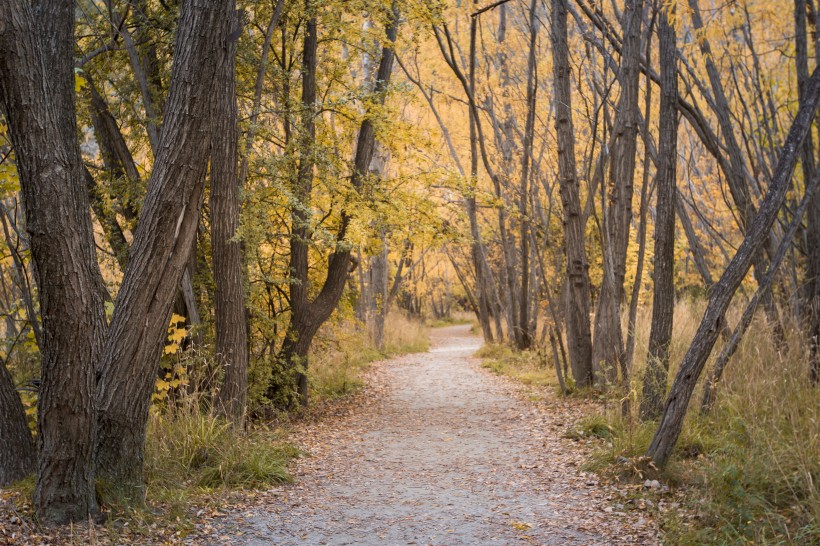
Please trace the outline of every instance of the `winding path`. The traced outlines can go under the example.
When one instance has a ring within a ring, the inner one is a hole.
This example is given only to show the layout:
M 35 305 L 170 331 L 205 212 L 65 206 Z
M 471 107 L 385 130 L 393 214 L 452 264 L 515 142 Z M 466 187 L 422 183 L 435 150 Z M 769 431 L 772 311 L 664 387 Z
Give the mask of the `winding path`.
M 613 491 L 579 468 L 584 456 L 576 443 L 563 437 L 568 415 L 524 401 L 513 385 L 481 368 L 472 355 L 482 343 L 463 325 L 432 330 L 433 347 L 429 352 L 392 359 L 378 366 L 364 402 L 342 417 L 333 417 L 300 430 L 311 454 L 299 464 L 296 484 L 272 490 L 263 505 L 228 517 L 217 542 L 250 545 L 444 544 L 451 545 L 518 544 L 657 544 L 650 517 L 637 511 L 613 510 Z

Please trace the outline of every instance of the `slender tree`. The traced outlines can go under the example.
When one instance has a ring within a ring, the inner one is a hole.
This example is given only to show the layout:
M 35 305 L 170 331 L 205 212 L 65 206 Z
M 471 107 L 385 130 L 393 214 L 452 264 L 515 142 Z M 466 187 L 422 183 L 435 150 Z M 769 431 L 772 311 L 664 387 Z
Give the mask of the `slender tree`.
M 670 457 L 681 431 L 692 393 L 725 321 L 724 315 L 738 287 L 750 268 L 755 257 L 769 236 L 770 230 L 785 199 L 791 177 L 802 143 L 810 128 L 820 100 L 820 70 L 815 69 L 805 88 L 805 100 L 800 107 L 784 144 L 769 187 L 756 215 L 735 255 L 719 280 L 712 289 L 707 307 L 697 331 L 680 367 L 665 404 L 659 426 L 646 453 L 660 466 L 664 466 Z
M 603 230 L 603 270 L 604 274 L 595 317 L 595 335 L 593 343 L 593 364 L 594 380 L 597 385 L 615 384 L 619 368 L 625 365 L 620 309 L 623 300 L 626 259 L 632 213 L 632 205 L 639 111 L 638 106 L 638 85 L 640 70 L 641 29 L 643 17 L 643 0 L 627 0 L 622 23 L 624 40 L 618 74 L 620 93 L 614 127 L 614 144 L 611 154 L 609 191 Z
M 572 116 L 571 73 L 568 41 L 566 0 L 552 0 L 551 33 L 553 53 L 554 88 L 555 98 L 554 102 L 560 190 L 563 212 L 564 240 L 569 296 L 565 298 L 567 338 L 571 370 L 576 384 L 581 387 L 592 385 L 592 345 L 590 327 L 590 291 L 589 268 L 585 246 L 585 232 L 580 203 L 580 191 L 575 159 L 575 139 Z
M 644 378 L 640 411 L 642 419 L 655 419 L 660 413 L 667 380 L 669 361 L 669 345 L 671 341 L 675 298 L 674 273 L 675 211 L 678 125 L 677 120 L 677 53 L 675 28 L 670 22 L 670 16 L 674 20 L 674 5 L 670 5 L 669 10 L 662 8 L 659 15 L 658 30 L 660 61 L 660 84 L 661 90 L 659 132 L 659 161 L 657 179 L 657 201 L 655 221 L 654 267 L 653 271 L 654 293 L 646 372 Z

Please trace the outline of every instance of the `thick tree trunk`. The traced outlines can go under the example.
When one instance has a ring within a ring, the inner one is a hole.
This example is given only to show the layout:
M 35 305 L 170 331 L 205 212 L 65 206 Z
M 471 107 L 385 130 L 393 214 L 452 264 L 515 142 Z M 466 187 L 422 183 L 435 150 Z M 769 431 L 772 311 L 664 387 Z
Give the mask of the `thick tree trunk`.
M 653 304 L 646 372 L 643 381 L 640 415 L 642 419 L 655 419 L 660 413 L 666 388 L 669 363 L 669 349 L 672 333 L 675 293 L 674 280 L 674 263 L 677 144 L 677 53 L 675 28 L 670 22 L 670 15 L 674 20 L 674 6 L 670 6 L 671 13 L 667 13 L 666 8 L 660 9 L 658 30 L 661 72 L 660 77 L 661 96 L 659 128 L 659 161 L 657 179 L 657 196 L 653 276 L 654 284 Z
M 210 217 L 215 293 L 214 301 L 216 338 L 216 356 L 225 376 L 217 399 L 217 409 L 235 425 L 241 427 L 244 421 L 248 383 L 248 330 L 245 309 L 242 254 L 239 241 L 235 239 L 240 217 L 240 207 L 238 169 L 238 138 L 236 88 L 236 39 L 229 39 L 226 44 L 227 52 L 217 75 L 211 151 Z M 234 12 L 230 32 L 232 38 L 238 33 L 239 19 Z
M 693 340 L 684 358 L 666 401 L 660 423 L 647 452 L 660 467 L 664 466 L 668 460 L 681 431 L 691 396 L 700 375 L 725 321 L 724 315 L 736 291 L 770 234 L 770 230 L 785 199 L 792 173 L 800 151 L 800 147 L 811 126 L 820 98 L 820 70 L 816 70 L 805 87 L 805 101 L 800 107 L 785 142 L 766 195 L 737 252 L 718 282 L 713 287 L 706 310 Z
M 182 4 L 174 51 L 175 56 L 161 142 L 116 304 L 98 373 L 100 380 L 97 388 L 98 416 L 97 460 L 99 474 L 138 500 L 142 496 L 144 439 L 151 394 L 176 290 L 182 278 L 195 237 L 210 149 L 211 121 L 218 67 L 222 66 L 233 19 L 234 2 L 211 2 L 204 0 L 187 0 Z
M 564 239 L 569 297 L 564 299 L 566 303 L 566 325 L 570 364 L 575 383 L 579 387 L 591 386 L 592 382 L 592 345 L 590 327 L 590 291 L 589 266 L 586 255 L 584 225 L 581 213 L 580 196 L 580 186 L 577 176 L 575 157 L 575 140 L 572 117 L 571 86 L 570 82 L 571 72 L 569 62 L 566 0 L 552 0 L 552 30 L 556 127 L 560 191 L 563 210 Z
M 621 326 L 620 307 L 623 298 L 626 258 L 632 214 L 633 181 L 635 166 L 638 119 L 638 79 L 640 72 L 640 56 L 641 26 L 643 15 L 643 0 L 627 0 L 623 18 L 623 31 L 624 41 L 618 78 L 620 86 L 620 94 L 615 122 L 615 140 L 611 155 L 609 200 L 605 216 L 603 254 L 604 279 L 602 283 L 595 320 L 595 337 L 593 343 L 593 370 L 595 384 L 599 386 L 613 385 L 617 382 L 618 372 L 624 361 L 624 344 Z
M 104 287 L 97 262 L 83 167 L 77 137 L 74 96 L 73 49 L 74 8 L 71 2 L 46 1 L 35 4 L 17 0 L 6 3 L 0 13 L 0 102 L 9 124 L 10 136 L 15 149 L 40 300 L 43 334 L 41 349 L 42 384 L 38 405 L 38 429 L 39 465 L 33 501 L 41 522 L 52 523 L 83 520 L 96 510 L 92 459 L 94 440 L 94 365 L 101 353 L 105 330 Z
M 0 360 L 0 437 L 2 441 L 0 445 L 0 488 L 25 477 L 35 470 L 37 460 L 33 438 L 29 429 L 24 409 L 11 377 L 4 362 Z

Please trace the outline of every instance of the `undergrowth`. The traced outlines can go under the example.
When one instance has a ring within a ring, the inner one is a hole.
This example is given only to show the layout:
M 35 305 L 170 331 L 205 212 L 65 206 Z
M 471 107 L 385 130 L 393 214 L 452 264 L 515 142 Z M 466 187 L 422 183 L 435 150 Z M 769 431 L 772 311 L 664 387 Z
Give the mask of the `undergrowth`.
M 391 313 L 385 321 L 384 350 L 380 351 L 374 346 L 366 329 L 354 327 L 347 323 L 328 327 L 317 341 L 312 353 L 309 371 L 312 400 L 329 400 L 344 396 L 359 389 L 363 383 L 362 377 L 370 363 L 394 356 L 425 351 L 429 349 L 429 341 L 425 326 L 419 321 L 408 318 L 400 313 Z
M 616 480 L 635 482 L 657 478 L 671 487 L 671 493 L 646 492 L 666 499 L 667 508 L 658 513 L 665 544 L 683 545 L 786 544 L 820 544 L 820 393 L 807 382 L 807 344 L 796 327 L 790 329 L 786 345 L 780 352 L 763 318 L 754 323 L 728 366 L 718 390 L 718 403 L 709 415 L 699 413 L 703 380 L 695 390 L 690 410 L 671 461 L 661 473 L 644 456 L 658 423 L 641 421 L 636 417 L 649 332 L 650 309 L 642 309 L 638 316 L 634 371 L 629 395 L 631 412 L 623 416 L 619 394 L 601 398 L 601 412 L 582 419 L 566 435 L 572 438 L 599 438 L 599 446 L 587 466 Z M 479 352 L 488 368 L 533 385 L 554 385 L 555 371 L 552 365 L 540 366 L 538 355 L 532 352 L 516 355 L 508 348 L 489 346 Z M 703 302 L 681 302 L 676 308 L 671 357 L 670 384 L 698 325 L 703 309 Z M 703 375 L 705 377 L 721 347 L 719 342 Z M 729 324 L 737 323 L 738 308 L 729 313 Z
M 508 376 L 524 384 L 539 387 L 559 388 L 555 371 L 551 359 L 547 359 L 540 351 L 530 351 L 518 352 L 503 344 L 486 344 L 476 352 L 475 356 L 482 359 L 482 366 L 499 375 Z

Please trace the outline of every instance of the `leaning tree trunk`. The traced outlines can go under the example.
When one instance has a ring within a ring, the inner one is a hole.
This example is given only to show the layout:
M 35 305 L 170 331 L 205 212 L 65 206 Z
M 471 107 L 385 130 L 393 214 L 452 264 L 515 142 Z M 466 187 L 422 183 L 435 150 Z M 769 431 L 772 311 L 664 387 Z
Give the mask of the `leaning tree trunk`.
M 227 41 L 228 50 L 217 75 L 211 146 L 211 171 L 210 204 L 211 232 L 215 294 L 214 300 L 216 339 L 216 356 L 224 375 L 217 401 L 217 409 L 235 425 L 242 427 L 245 414 L 248 384 L 248 328 L 245 311 L 242 254 L 239 241 L 235 239 L 240 216 L 236 87 L 236 39 Z M 233 13 L 232 28 L 238 27 L 238 17 Z
M 94 442 L 94 365 L 101 353 L 105 331 L 104 288 L 97 261 L 82 161 L 77 136 L 74 96 L 73 47 L 74 10 L 72 2 L 45 1 L 35 4 L 20 0 L 8 1 L 0 11 L 0 103 L 8 121 L 11 139 L 15 150 L 37 283 L 42 321 L 41 370 L 42 384 L 38 404 L 38 434 L 39 462 L 33 502 L 41 522 L 54 523 L 83 520 L 96 510 L 92 457 Z
M 205 0 L 186 0 L 182 5 L 174 52 L 175 56 L 160 145 L 113 315 L 102 359 L 98 371 L 100 378 L 97 389 L 98 416 L 97 463 L 101 475 L 138 500 L 143 491 L 143 460 L 145 433 L 152 390 L 175 295 L 192 247 L 198 222 L 210 149 L 211 120 L 218 69 L 227 53 L 235 2 L 212 2 Z
M 654 285 L 653 305 L 646 370 L 643 383 L 640 413 L 642 419 L 656 419 L 660 413 L 666 388 L 669 362 L 669 349 L 672 333 L 674 306 L 674 263 L 677 144 L 677 53 L 675 29 L 665 8 L 661 8 L 658 29 L 661 71 L 660 76 L 661 100 L 660 107 L 658 168 L 653 281 Z M 674 20 L 674 6 L 669 6 L 671 14 Z
M 800 146 L 810 129 L 820 98 L 820 70 L 816 69 L 805 87 L 805 101 L 801 104 L 783 147 L 766 194 L 754 219 L 750 225 L 744 239 L 721 278 L 713 287 L 705 313 L 691 344 L 684 358 L 665 404 L 660 423 L 646 454 L 659 466 L 664 466 L 668 460 L 681 431 L 692 393 L 725 321 L 724 315 L 736 291 L 768 237 L 772 226 L 785 199 L 793 169 L 800 153 Z
M 34 471 L 37 461 L 33 439 L 28 426 L 24 409 L 11 377 L 4 362 L 0 359 L 0 437 L 2 441 L 0 445 L 0 487 L 8 485 L 15 481 L 23 478 Z
M 556 126 L 560 192 L 563 210 L 564 236 L 569 297 L 563 298 L 566 303 L 566 323 L 570 365 L 576 385 L 583 387 L 592 385 L 592 346 L 589 315 L 590 309 L 590 291 L 589 268 L 585 247 L 584 226 L 580 203 L 580 187 L 576 170 L 570 81 L 571 73 L 569 62 L 567 30 L 567 0 L 552 0 L 552 30 Z
M 595 384 L 601 386 L 616 384 L 619 367 L 624 366 L 624 344 L 621 326 L 620 307 L 623 295 L 627 251 L 632 213 L 633 182 L 636 154 L 638 118 L 638 79 L 640 72 L 641 25 L 643 13 L 643 0 L 627 0 L 623 18 L 623 31 L 624 41 L 618 78 L 620 86 L 620 95 L 615 123 L 615 138 L 611 158 L 610 174 L 611 186 L 605 220 L 603 250 L 603 264 L 604 274 L 595 319 L 595 335 L 593 345 L 593 371 Z

